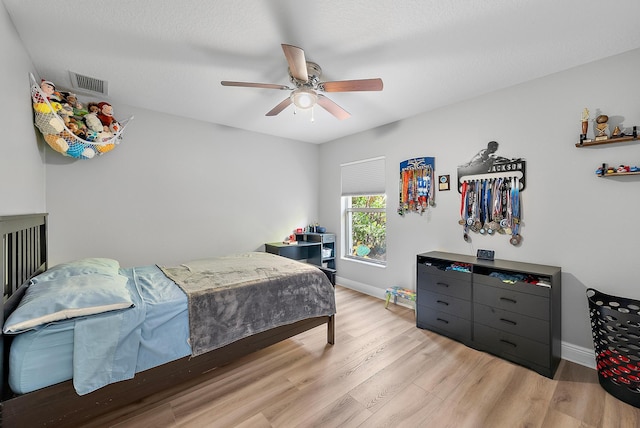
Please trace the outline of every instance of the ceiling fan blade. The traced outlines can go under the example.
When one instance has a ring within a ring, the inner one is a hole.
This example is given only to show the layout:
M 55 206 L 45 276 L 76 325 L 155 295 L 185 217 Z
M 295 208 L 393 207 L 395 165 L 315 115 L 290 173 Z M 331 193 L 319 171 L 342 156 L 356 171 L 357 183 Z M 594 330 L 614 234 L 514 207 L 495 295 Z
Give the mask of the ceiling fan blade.
M 288 97 L 285 99 L 276 106 L 271 110 L 264 115 L 266 116 L 274 116 L 278 114 L 291 104 L 292 104 L 290 97 Z
M 300 81 L 307 82 L 309 78 L 308 77 L 306 60 L 304 50 L 298 47 L 286 44 L 281 45 L 288 63 L 290 72 L 293 77 Z
M 381 91 L 383 88 L 383 81 L 379 78 L 374 78 L 372 79 L 349 80 L 339 81 L 323 82 L 318 85 L 319 89 L 328 92 L 339 92 L 362 91 Z
M 320 106 L 340 120 L 343 120 L 351 117 L 351 114 L 349 113 L 330 99 L 321 94 L 317 94 L 317 102 Z
M 250 87 L 261 88 L 271 89 L 291 90 L 294 88 L 289 88 L 288 86 L 275 84 L 245 82 L 225 81 L 221 81 L 222 86 Z

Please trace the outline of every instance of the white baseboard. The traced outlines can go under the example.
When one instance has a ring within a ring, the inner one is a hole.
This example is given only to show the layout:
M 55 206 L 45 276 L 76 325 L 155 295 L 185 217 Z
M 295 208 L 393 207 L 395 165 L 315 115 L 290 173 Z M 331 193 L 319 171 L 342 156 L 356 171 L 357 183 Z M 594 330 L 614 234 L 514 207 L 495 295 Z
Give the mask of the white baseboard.
M 336 283 L 347 288 L 375 297 L 382 299 L 386 299 L 386 294 L 384 289 L 382 289 L 358 282 L 339 277 L 336 277 Z
M 564 341 L 561 344 L 561 358 L 587 367 L 595 369 L 596 367 L 595 356 L 593 349 L 581 347 Z M 386 296 L 385 290 L 365 284 L 339 277 L 336 278 L 336 283 L 347 288 L 384 300 Z
M 561 358 L 590 368 L 595 369 L 596 367 L 595 354 L 593 349 L 581 347 L 573 344 L 562 341 L 561 346 Z

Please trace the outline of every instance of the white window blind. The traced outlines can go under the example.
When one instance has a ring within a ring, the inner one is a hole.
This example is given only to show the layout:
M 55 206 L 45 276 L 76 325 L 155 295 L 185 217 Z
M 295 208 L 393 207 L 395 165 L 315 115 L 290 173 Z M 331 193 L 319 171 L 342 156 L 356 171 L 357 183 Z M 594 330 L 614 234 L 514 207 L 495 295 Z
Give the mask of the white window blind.
M 385 179 L 385 157 L 380 157 L 371 159 L 343 164 L 341 166 L 341 170 L 342 196 L 386 194 Z

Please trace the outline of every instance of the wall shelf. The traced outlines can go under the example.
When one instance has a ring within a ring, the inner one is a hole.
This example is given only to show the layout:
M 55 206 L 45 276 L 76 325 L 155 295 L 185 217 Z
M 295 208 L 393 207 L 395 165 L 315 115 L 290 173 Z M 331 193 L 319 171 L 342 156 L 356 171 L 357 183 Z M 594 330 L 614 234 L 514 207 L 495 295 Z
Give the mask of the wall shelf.
M 623 136 L 625 137 L 610 138 L 603 140 L 592 140 L 576 143 L 575 146 L 579 148 L 599 145 L 612 144 L 619 143 L 637 141 L 638 139 L 636 135 L 636 137 L 632 136 Z
M 636 172 L 621 172 L 607 173 L 600 175 L 597 176 L 599 177 L 608 177 L 621 176 L 636 175 L 640 175 L 640 171 Z

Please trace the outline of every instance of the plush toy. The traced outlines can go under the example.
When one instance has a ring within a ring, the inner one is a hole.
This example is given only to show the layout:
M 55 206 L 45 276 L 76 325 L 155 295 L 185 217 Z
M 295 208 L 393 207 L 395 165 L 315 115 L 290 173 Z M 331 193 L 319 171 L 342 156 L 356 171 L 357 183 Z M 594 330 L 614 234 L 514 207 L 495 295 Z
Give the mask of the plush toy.
M 51 113 L 56 113 L 60 110 L 62 109 L 62 104 L 55 102 L 47 103 L 43 101 L 43 102 L 33 104 L 34 111 L 36 111 L 36 113 L 46 114 Z
M 99 112 L 99 106 L 95 103 L 89 103 L 88 106 L 89 114 L 84 115 L 83 119 L 88 129 L 96 133 L 102 132 L 105 129 L 97 115 Z
M 32 98 L 34 103 L 44 103 L 45 99 L 50 100 L 54 99 L 58 100 L 55 94 L 55 85 L 50 81 L 42 79 L 40 85 L 41 92 L 44 94 L 44 97 L 38 92 L 35 93 Z
M 95 147 L 101 155 L 102 154 L 108 152 L 114 149 L 115 148 L 115 144 L 111 143 L 109 144 L 96 144 Z
M 92 147 L 79 143 L 75 143 L 70 145 L 65 154 L 71 157 L 83 159 L 89 159 L 94 157 L 96 153 Z
M 106 142 L 112 139 L 113 138 L 113 134 L 111 132 L 105 131 L 101 131 L 103 132 L 99 132 L 97 137 L 96 140 L 98 142 Z
M 95 113 L 90 113 L 86 115 L 85 114 L 84 119 L 85 123 L 88 129 L 95 132 L 100 133 L 98 132 L 103 132 L 104 128 L 102 124 Z
M 88 129 L 86 133 L 85 140 L 89 142 L 93 142 L 97 140 L 98 132 Z
M 69 145 L 65 139 L 57 135 L 53 135 L 49 134 L 44 136 L 45 140 L 50 147 L 56 151 L 60 153 L 65 154 L 69 148 Z
M 73 111 L 73 117 L 80 118 L 88 113 L 89 111 L 83 107 L 83 106 L 78 100 L 76 95 L 70 92 L 66 97 L 67 103 L 72 107 Z
M 100 110 L 100 111 L 97 115 L 101 122 L 104 127 L 104 131 L 108 131 L 110 127 L 115 120 L 113 116 L 113 108 L 109 103 L 105 102 L 101 102 L 97 104 Z
M 58 110 L 58 114 L 63 120 L 66 126 L 70 123 L 71 118 L 73 115 L 73 109 L 70 105 L 65 103 L 64 105 L 63 103 L 61 109 Z
M 81 139 L 86 140 L 87 136 L 86 137 L 87 128 L 85 124 L 72 117 L 69 124 L 67 126 L 68 129 Z
M 35 124 L 42 133 L 43 135 L 47 135 L 51 134 L 56 135 L 63 131 L 65 127 L 63 120 L 57 115 L 35 113 Z

